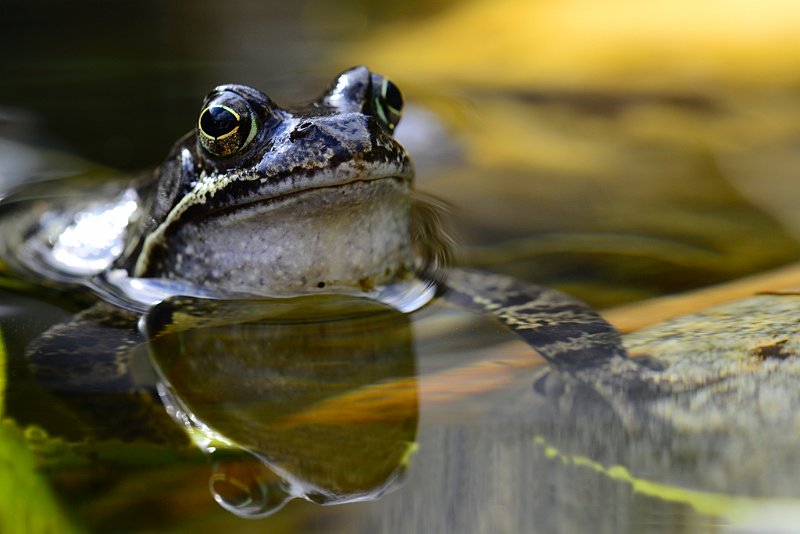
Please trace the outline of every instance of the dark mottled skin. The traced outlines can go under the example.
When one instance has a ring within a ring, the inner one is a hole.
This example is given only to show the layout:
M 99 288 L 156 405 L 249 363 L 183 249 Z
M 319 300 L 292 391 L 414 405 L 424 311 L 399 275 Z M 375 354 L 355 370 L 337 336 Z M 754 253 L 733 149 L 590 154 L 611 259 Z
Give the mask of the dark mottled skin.
M 173 424 L 164 410 L 153 387 L 153 375 L 142 343 L 144 339 L 135 326 L 139 315 L 103 303 L 99 303 L 76 315 L 69 321 L 56 325 L 33 341 L 27 348 L 26 357 L 38 383 L 48 391 L 59 396 L 83 425 L 93 440 L 116 439 L 127 441 L 146 441 L 152 443 L 168 443 L 181 448 L 189 444 L 184 432 Z
M 444 298 L 458 305 L 496 318 L 521 337 L 553 365 L 560 368 L 575 368 L 598 365 L 613 359 L 624 358 L 626 354 L 618 332 L 598 314 L 584 303 L 552 289 L 521 282 L 510 277 L 474 271 L 453 269 L 449 271 L 445 281 Z

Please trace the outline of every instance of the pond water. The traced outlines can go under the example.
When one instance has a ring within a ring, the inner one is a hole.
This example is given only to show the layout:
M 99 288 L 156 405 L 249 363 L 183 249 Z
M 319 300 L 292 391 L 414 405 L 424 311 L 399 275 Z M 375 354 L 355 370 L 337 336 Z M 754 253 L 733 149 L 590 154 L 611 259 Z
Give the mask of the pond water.
M 179 299 L 162 304 L 148 315 L 147 330 L 152 340 L 109 355 L 107 346 L 128 338 L 137 315 L 96 309 L 73 318 L 68 310 L 39 300 L 4 292 L 4 331 L 7 341 L 5 413 L 23 433 L 8 426 L 6 441 L 24 443 L 37 460 L 37 472 L 19 475 L 28 479 L 44 475 L 49 490 L 35 498 L 56 500 L 63 512 L 47 516 L 46 502 L 25 502 L 26 514 L 46 514 L 39 521 L 53 525 L 64 516 L 91 531 L 309 531 L 313 532 L 522 531 L 534 524 L 537 531 L 635 531 L 645 527 L 674 531 L 678 524 L 688 532 L 715 525 L 717 511 L 702 506 L 704 495 L 668 486 L 668 478 L 690 478 L 697 460 L 674 460 L 638 473 L 663 481 L 661 490 L 632 491 L 637 478 L 604 468 L 659 452 L 666 444 L 657 436 L 629 448 L 637 432 L 630 428 L 624 403 L 617 407 L 590 385 L 570 385 L 570 374 L 549 374 L 538 356 L 497 323 L 437 302 L 410 316 L 363 300 L 340 297 L 282 302 L 276 304 Z
M 702 532 L 722 529 L 790 531 L 796 519 L 793 395 L 794 366 L 787 354 L 796 350 L 793 326 L 758 336 L 760 382 L 739 382 L 707 390 L 673 362 L 705 350 L 670 343 L 675 329 L 626 337 L 627 348 L 657 374 L 667 362 L 679 387 L 659 391 L 616 383 L 613 369 L 592 377 L 546 366 L 546 362 L 498 321 L 439 301 L 409 315 L 355 299 L 290 304 L 291 309 L 179 298 L 163 303 L 145 319 L 149 341 L 136 330 L 140 315 L 97 307 L 89 292 L 43 289 L 4 276 L 0 289 L 0 353 L 4 369 L 0 457 L 7 469 L 0 479 L 0 527 L 19 532 Z M 465 47 L 443 58 L 444 43 L 515 13 L 531 14 L 517 2 L 340 2 L 233 2 L 93 2 L 9 2 L 0 6 L 0 46 L 15 53 L 0 58 L 0 195 L 21 184 L 62 177 L 88 184 L 151 171 L 183 133 L 193 127 L 204 94 L 222 82 L 251 84 L 287 105 L 317 97 L 343 68 L 363 63 L 398 82 L 408 104 L 397 134 L 416 162 L 418 189 L 444 201 L 458 242 L 455 262 L 565 291 L 600 309 L 735 279 L 800 258 L 799 187 L 800 94 L 795 81 L 761 75 L 761 85 L 716 71 L 701 81 L 678 68 L 658 74 L 621 64 L 626 53 L 604 59 L 613 76 L 574 54 L 538 76 L 516 41 L 526 26 L 515 25 L 484 54 Z M 717 423 L 732 412 L 698 400 L 713 391 L 730 393 L 730 406 L 758 406 L 757 421 L 726 427 Z M 674 327 L 684 333 L 711 331 L 711 319 Z M 713 367 L 708 377 L 730 377 L 744 367 Z M 771 443 L 771 460 L 756 452 Z M 775 316 L 763 322 L 790 324 Z

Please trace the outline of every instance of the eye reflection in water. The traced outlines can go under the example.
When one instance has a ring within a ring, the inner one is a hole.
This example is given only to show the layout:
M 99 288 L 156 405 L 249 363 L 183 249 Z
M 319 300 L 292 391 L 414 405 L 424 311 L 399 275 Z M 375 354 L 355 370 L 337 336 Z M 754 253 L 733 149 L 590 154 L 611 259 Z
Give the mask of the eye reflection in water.
M 220 461 L 214 464 L 213 472 L 209 480 L 209 490 L 218 504 L 227 510 L 241 517 L 255 518 L 268 516 L 279 510 L 292 496 L 289 491 L 288 483 L 270 470 L 267 459 L 262 460 L 254 454 L 251 458 L 235 459 L 227 461 Z
M 209 486 L 215 499 L 225 508 L 243 517 L 263 517 L 276 511 L 292 498 L 302 498 L 322 504 L 336 504 L 378 498 L 398 480 L 414 447 L 418 414 L 412 334 L 407 316 L 375 301 L 354 297 L 330 295 L 254 301 L 214 301 L 185 298 L 169 299 L 152 310 L 145 319 L 151 358 L 160 376 L 159 391 L 170 415 L 187 429 L 216 462 Z

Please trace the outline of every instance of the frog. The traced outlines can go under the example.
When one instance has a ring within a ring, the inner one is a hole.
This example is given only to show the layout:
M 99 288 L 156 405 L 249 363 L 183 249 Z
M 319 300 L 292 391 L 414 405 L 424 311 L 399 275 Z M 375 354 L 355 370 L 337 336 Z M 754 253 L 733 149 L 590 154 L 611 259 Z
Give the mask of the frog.
M 344 73 L 324 97 L 291 112 L 278 107 L 268 96 L 250 87 L 234 84 L 218 86 L 206 97 L 195 131 L 182 138 L 172 149 L 165 162 L 152 176 L 112 197 L 63 208 L 56 222 L 40 217 L 25 231 L 27 245 L 9 255 L 22 258 L 34 243 L 47 243 L 44 250 L 34 251 L 25 267 L 41 272 L 40 259 L 61 277 L 81 280 L 109 268 L 122 268 L 134 278 L 178 279 L 217 291 L 268 294 L 374 286 L 419 269 L 422 259 L 412 250 L 410 189 L 414 170 L 410 158 L 391 135 L 399 117 L 403 99 L 393 83 L 361 67 Z M 98 240 L 94 236 L 101 225 L 110 230 Z
M 588 373 L 600 366 L 632 367 L 617 330 L 590 306 L 559 291 L 498 274 L 451 266 L 453 243 L 445 229 L 438 201 L 416 190 L 413 160 L 394 135 L 404 109 L 404 97 L 394 82 L 362 65 L 343 71 L 320 97 L 298 107 L 281 107 L 261 91 L 245 85 L 229 84 L 216 87 L 204 98 L 194 129 L 179 139 L 157 170 L 141 178 L 104 183 L 77 195 L 10 195 L 0 206 L 0 257 L 12 273 L 47 287 L 88 289 L 99 302 L 35 340 L 27 352 L 50 388 L 80 388 L 90 383 L 134 389 L 137 381 L 130 350 L 147 339 L 147 316 L 169 299 L 186 297 L 222 301 L 242 299 L 289 299 L 340 296 L 374 300 L 401 314 L 413 314 L 439 302 L 485 316 L 507 327 L 554 367 L 572 373 Z M 95 361 L 83 362 L 83 378 L 65 377 L 56 360 L 88 359 L 79 354 L 88 343 L 100 347 Z M 121 338 L 106 339 L 105 327 L 124 332 Z M 137 417 L 152 417 L 152 411 L 137 411 Z M 106 406 L 115 415 L 122 412 L 118 405 Z M 65 354 L 63 339 L 71 339 Z
M 5 201 L 4 239 L 0 244 L 0 255 L 11 269 L 46 283 L 85 285 L 110 302 L 143 312 L 166 294 L 184 294 L 222 298 L 240 295 L 279 296 L 340 292 L 384 299 L 411 312 L 436 295 L 496 316 L 555 362 L 625 356 L 615 329 L 586 304 L 558 292 L 499 275 L 447 268 L 452 247 L 433 202 L 415 190 L 413 160 L 393 135 L 403 113 L 404 97 L 395 83 L 361 65 L 340 73 L 322 96 L 302 106 L 283 109 L 258 89 L 236 84 L 220 85 L 206 95 L 194 130 L 179 138 L 160 167 L 142 180 L 104 185 L 77 201 L 73 196 L 60 203 L 24 203 L 22 214 L 13 196 Z M 152 284 L 157 296 L 132 297 L 124 291 L 132 280 Z M 398 303 L 397 283 L 407 304 Z M 123 297 L 108 288 L 122 289 Z

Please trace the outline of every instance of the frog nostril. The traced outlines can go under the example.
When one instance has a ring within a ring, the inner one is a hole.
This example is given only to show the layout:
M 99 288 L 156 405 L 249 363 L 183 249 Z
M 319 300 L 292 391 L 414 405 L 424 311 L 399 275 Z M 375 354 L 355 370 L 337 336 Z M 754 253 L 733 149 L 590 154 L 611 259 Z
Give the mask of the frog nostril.
M 290 134 L 290 140 L 294 141 L 303 137 L 308 133 L 312 124 L 311 122 L 302 122 L 294 128 Z

